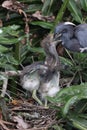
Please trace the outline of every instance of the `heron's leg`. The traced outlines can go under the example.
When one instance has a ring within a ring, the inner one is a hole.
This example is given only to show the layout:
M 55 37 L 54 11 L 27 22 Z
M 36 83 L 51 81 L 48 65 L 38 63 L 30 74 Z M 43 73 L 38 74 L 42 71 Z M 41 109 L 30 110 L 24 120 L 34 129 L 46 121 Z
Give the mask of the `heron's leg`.
M 45 108 L 49 108 L 49 106 L 47 104 L 47 99 L 45 97 Z
M 32 96 L 40 105 L 44 105 L 43 104 L 36 95 L 36 91 L 38 90 L 34 90 L 32 94 Z

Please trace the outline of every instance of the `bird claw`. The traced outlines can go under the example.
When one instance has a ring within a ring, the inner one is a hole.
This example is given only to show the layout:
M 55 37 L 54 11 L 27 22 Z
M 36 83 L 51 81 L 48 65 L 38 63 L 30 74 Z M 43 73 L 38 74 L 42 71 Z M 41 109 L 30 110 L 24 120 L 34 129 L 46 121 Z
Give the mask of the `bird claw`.
M 87 47 L 83 48 L 80 48 L 80 52 L 82 53 L 86 51 L 87 51 Z
M 44 107 L 45 109 L 49 109 L 49 106 L 48 105 L 44 105 Z

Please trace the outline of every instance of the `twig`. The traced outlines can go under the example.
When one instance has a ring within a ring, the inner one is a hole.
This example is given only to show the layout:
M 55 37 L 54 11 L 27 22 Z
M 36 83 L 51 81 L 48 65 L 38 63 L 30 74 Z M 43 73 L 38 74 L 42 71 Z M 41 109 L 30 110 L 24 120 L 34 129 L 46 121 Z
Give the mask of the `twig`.
M 68 82 L 67 87 L 71 87 L 70 86 L 75 77 L 77 73 L 77 71 L 76 71 L 73 76 L 69 83 Z
M 11 130 L 7 128 L 6 125 L 3 124 L 2 120 L 0 120 L 0 124 L 4 129 L 5 130 Z
M 7 71 L 3 72 L 0 72 L 0 74 L 4 76 L 2 89 L 1 92 L 2 90 L 1 97 L 4 97 L 6 93 L 8 82 L 8 77 L 11 76 L 17 76 L 15 75 L 19 76 L 23 73 L 20 71 Z
M 9 122 L 2 120 L 1 121 L 2 123 L 8 125 L 14 125 L 14 123 Z
M 2 97 L 4 97 L 6 93 L 8 82 L 8 78 L 5 78 L 3 81 L 2 91 L 1 96 Z
M 4 72 L 0 72 L 1 75 L 12 76 L 17 76 L 15 75 L 19 76 L 23 73 L 20 71 L 6 71 Z

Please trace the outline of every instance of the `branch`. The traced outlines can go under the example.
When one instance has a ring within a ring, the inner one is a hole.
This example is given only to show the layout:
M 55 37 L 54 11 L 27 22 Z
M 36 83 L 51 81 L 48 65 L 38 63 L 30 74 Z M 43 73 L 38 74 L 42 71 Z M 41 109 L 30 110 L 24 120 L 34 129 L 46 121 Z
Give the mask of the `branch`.
M 3 80 L 2 78 L 3 82 L 2 91 L 1 89 L 2 93 L 1 91 L 1 97 L 4 97 L 6 93 L 8 82 L 9 75 L 10 76 L 17 76 L 15 75 L 20 76 L 22 73 L 22 71 L 7 71 L 3 72 L 0 72 L 0 74 L 4 76 Z
M 15 75 L 19 76 L 23 73 L 20 71 L 6 71 L 4 72 L 0 72 L 1 75 L 10 76 L 17 76 Z

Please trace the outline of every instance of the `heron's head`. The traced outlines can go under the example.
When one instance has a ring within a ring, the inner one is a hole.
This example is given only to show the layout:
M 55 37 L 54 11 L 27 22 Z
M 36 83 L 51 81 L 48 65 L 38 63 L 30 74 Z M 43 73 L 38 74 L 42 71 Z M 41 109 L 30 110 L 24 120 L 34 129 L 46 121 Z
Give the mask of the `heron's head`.
M 44 49 L 46 53 L 46 55 L 50 55 L 50 56 L 54 55 L 54 47 L 56 50 L 56 47 L 58 43 L 58 41 L 54 40 L 54 38 L 53 34 L 50 34 L 48 35 L 42 40 L 41 45 L 43 49 L 44 47 Z
M 54 40 L 57 41 L 59 40 L 60 42 L 64 42 L 65 39 L 69 39 L 72 38 L 75 25 L 76 24 L 74 24 L 70 22 L 63 22 L 65 23 L 61 23 L 56 26 L 54 32 Z
M 54 40 L 53 34 L 50 34 L 46 36 L 41 43 L 42 48 L 43 47 L 46 54 L 45 64 L 48 65 L 52 70 L 56 65 L 57 67 L 57 63 L 59 62 L 59 59 L 58 54 L 56 49 L 58 42 L 57 40 Z

